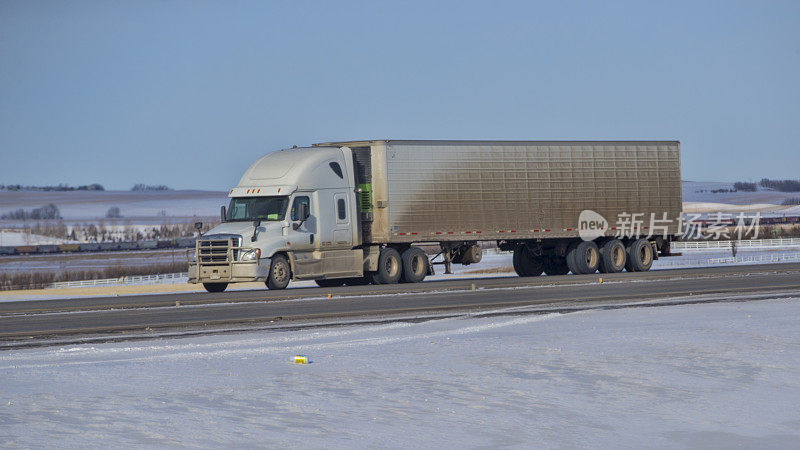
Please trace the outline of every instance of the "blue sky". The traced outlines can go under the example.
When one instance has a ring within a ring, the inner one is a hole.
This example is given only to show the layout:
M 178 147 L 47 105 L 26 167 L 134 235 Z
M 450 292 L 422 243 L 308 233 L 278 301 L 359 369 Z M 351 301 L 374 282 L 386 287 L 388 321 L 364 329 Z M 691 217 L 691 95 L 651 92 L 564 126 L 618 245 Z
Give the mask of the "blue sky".
M 235 184 L 246 167 L 261 154 L 280 148 L 323 141 L 373 138 L 448 139 L 681 139 L 684 180 L 726 181 L 800 177 L 800 2 L 641 2 L 335 2 L 161 1 L 103 2 L 0 1 L 0 184 L 104 184 L 107 188 L 128 189 L 135 183 L 166 184 L 175 188 L 224 189 Z

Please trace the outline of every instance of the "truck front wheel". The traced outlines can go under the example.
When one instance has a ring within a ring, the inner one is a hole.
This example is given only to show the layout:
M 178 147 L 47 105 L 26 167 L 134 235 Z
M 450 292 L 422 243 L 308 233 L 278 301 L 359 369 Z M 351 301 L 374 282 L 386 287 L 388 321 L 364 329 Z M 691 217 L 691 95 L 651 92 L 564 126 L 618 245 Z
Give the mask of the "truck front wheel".
M 208 291 L 206 292 L 214 293 L 223 292 L 226 288 L 228 284 L 229 283 L 203 283 L 204 288 Z
M 395 249 L 390 247 L 386 247 L 381 249 L 378 262 L 378 270 L 372 274 L 372 278 L 373 284 L 393 284 L 398 282 L 402 273 L 402 261 L 399 252 Z
M 272 257 L 268 278 L 266 282 L 267 287 L 271 290 L 280 290 L 286 288 L 291 278 L 291 272 L 288 260 L 285 256 L 279 254 Z

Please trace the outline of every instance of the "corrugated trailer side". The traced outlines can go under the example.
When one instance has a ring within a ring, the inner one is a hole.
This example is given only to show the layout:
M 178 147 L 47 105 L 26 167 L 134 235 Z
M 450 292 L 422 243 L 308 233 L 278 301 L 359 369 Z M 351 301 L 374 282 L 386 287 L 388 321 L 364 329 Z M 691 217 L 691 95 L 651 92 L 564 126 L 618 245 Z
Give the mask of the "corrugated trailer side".
M 578 237 L 578 217 L 583 210 L 591 210 L 603 216 L 610 225 L 605 235 L 616 235 L 618 216 L 623 213 L 634 214 L 649 228 L 651 213 L 660 220 L 665 213 L 670 221 L 667 234 L 677 234 L 681 208 L 680 154 L 678 141 L 363 141 L 332 143 L 352 147 L 357 160 L 360 153 L 369 148 L 372 179 L 370 180 L 372 215 L 365 242 L 401 242 L 540 239 Z

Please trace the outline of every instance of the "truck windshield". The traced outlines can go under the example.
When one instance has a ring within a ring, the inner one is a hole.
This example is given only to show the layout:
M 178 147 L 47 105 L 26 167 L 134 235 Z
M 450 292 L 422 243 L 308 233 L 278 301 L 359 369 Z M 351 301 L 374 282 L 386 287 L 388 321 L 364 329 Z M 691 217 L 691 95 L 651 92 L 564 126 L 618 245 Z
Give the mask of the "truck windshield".
M 273 197 L 250 197 L 232 198 L 228 207 L 226 221 L 252 221 L 256 220 L 277 221 L 284 219 L 288 203 L 288 196 L 275 196 Z

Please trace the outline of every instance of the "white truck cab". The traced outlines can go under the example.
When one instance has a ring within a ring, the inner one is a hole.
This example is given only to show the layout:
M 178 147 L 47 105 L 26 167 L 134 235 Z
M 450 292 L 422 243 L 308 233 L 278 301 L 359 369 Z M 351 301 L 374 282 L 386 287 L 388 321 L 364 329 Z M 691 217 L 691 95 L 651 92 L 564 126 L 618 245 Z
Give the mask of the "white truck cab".
M 357 211 L 355 185 L 352 176 L 353 157 L 348 147 L 320 147 L 282 150 L 270 153 L 260 158 L 247 169 L 236 187 L 229 191 L 230 202 L 227 208 L 223 207 L 223 222 L 197 240 L 194 258 L 190 260 L 189 275 L 190 282 L 201 283 L 211 292 L 223 291 L 229 282 L 264 281 L 270 289 L 284 289 L 291 279 L 316 279 L 363 277 L 363 251 L 358 246 L 360 238 L 356 219 Z

